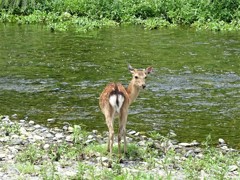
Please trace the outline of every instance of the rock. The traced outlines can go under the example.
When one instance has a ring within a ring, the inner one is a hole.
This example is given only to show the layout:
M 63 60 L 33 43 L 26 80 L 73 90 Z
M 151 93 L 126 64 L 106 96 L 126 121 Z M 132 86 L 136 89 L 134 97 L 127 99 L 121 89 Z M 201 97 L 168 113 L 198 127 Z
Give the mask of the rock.
M 194 157 L 195 155 L 194 150 L 191 150 L 187 151 L 187 153 L 183 156 L 188 157 Z
M 94 136 L 92 135 L 88 135 L 88 137 L 86 138 L 90 139 L 94 139 Z
M 68 126 L 66 124 L 64 127 L 63 125 L 63 130 L 66 131 L 68 130 Z
M 16 138 L 12 139 L 10 144 L 13 145 L 22 145 L 23 143 L 23 141 L 19 138 Z
M 64 137 L 63 133 L 56 133 L 55 136 L 57 139 L 60 139 L 64 138 Z
M 205 156 L 201 153 L 198 154 L 194 157 L 201 159 L 205 158 L 203 157 Z
M 177 145 L 184 147 L 190 147 L 193 146 L 189 143 L 180 143 Z
M 3 116 L 2 119 L 2 121 L 9 121 L 10 122 L 9 116 Z
M 21 127 L 19 131 L 20 131 L 20 134 L 27 136 L 28 134 L 28 133 L 24 127 Z
M 51 118 L 47 119 L 47 122 L 50 123 L 54 123 L 55 121 L 55 119 L 54 118 Z
M 198 153 L 202 152 L 201 148 L 195 148 L 194 151 L 194 153 Z
M 92 133 L 96 135 L 98 132 L 97 130 L 93 130 Z
M 199 143 L 195 140 L 189 144 L 192 146 L 199 146 L 201 144 Z
M 34 142 L 35 141 L 44 140 L 44 137 L 37 135 L 33 135 Z
M 25 123 L 26 121 L 27 120 L 22 120 L 24 119 L 18 121 L 21 123 Z
M 108 158 L 106 157 L 98 157 L 96 158 L 98 162 L 108 162 Z
M 74 129 L 73 127 L 69 126 L 68 128 L 68 132 L 73 133 Z
M 146 141 L 142 140 L 144 141 L 139 141 L 137 144 L 140 146 L 146 146 Z
M 33 127 L 36 129 L 38 129 L 42 127 L 38 124 L 37 124 Z
M 229 172 L 237 171 L 238 170 L 238 166 L 234 165 L 230 165 L 232 166 L 229 166 L 228 171 L 229 169 Z
M 140 132 L 137 132 L 133 135 L 135 136 L 139 136 L 140 134 Z
M 36 123 L 33 121 L 29 121 L 29 125 L 34 125 Z
M 13 114 L 11 117 L 15 119 L 18 117 L 17 114 Z
M 219 144 L 225 144 L 225 141 L 221 138 L 219 138 L 218 142 L 219 140 Z
M 49 149 L 50 145 L 49 144 L 45 144 L 43 147 L 43 149 L 46 149 L 44 150 Z
M 88 145 L 89 144 L 95 141 L 93 139 L 89 139 L 84 143 Z
M 6 154 L 4 153 L 0 153 L 0 161 L 4 161 L 6 157 Z
M 136 134 L 136 131 L 133 130 L 133 131 L 128 132 L 129 135 L 133 135 Z
M 45 138 L 53 138 L 55 136 L 51 133 L 47 133 L 43 136 L 45 136 Z
M 140 137 L 141 140 L 146 140 L 147 138 L 147 136 L 143 135 L 141 136 Z
M 223 150 L 228 151 L 230 149 L 225 145 L 220 148 Z
M 66 136 L 66 141 L 69 142 L 73 142 L 73 137 L 71 135 L 67 135 L 69 136 Z

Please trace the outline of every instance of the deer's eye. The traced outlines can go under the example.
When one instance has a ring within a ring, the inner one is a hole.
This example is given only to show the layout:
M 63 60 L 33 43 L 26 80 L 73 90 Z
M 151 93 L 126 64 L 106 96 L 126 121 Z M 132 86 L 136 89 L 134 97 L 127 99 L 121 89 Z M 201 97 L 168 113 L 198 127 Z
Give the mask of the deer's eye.
M 138 76 L 135 76 L 135 79 L 138 79 Z

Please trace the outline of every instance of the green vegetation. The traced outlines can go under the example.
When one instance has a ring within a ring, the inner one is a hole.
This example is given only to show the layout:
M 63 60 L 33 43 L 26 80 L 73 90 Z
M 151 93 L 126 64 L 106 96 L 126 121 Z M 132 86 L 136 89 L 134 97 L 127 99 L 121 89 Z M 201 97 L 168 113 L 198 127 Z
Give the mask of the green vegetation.
M 240 29 L 240 0 L 145 0 L 101 0 L 97 1 L 93 0 L 11 0 L 1 0 L 0 3 L 0 22 L 13 22 L 21 24 L 38 23 L 45 24 L 52 30 L 59 30 L 64 31 L 70 29 L 74 29 L 78 31 L 84 31 L 107 26 L 115 26 L 119 24 L 134 24 L 141 25 L 147 29 L 157 29 L 162 27 L 183 26 L 190 26 L 199 29 L 208 29 L 216 31 L 228 30 L 227 31 Z
M 95 162 L 94 158 L 98 152 L 98 158 L 106 155 L 106 149 L 105 145 L 93 144 L 85 147 L 83 152 L 75 147 L 71 147 L 68 145 L 61 145 L 55 149 L 55 153 L 59 153 L 59 159 L 53 159 L 50 161 L 52 154 L 49 150 L 44 150 L 39 147 L 32 148 L 27 146 L 26 150 L 18 154 L 17 159 L 16 169 L 24 174 L 41 174 L 42 177 L 52 177 L 49 179 L 59 179 L 64 178 L 55 172 L 57 166 L 54 162 L 58 161 L 61 165 L 63 167 L 73 166 L 73 161 L 77 161 L 76 168 L 78 173 L 72 178 L 81 179 L 101 179 L 105 178 L 110 179 L 139 179 L 146 178 L 148 179 L 161 178 L 159 175 L 150 173 L 148 171 L 160 165 L 167 174 L 167 176 L 171 179 L 172 175 L 171 174 L 174 166 L 181 167 L 184 169 L 185 174 L 188 178 L 193 179 L 200 176 L 201 171 L 211 175 L 212 178 L 217 179 L 223 179 L 229 170 L 229 166 L 239 161 L 239 157 L 238 153 L 228 153 L 225 155 L 220 151 L 214 148 L 209 148 L 205 149 L 203 158 L 196 158 L 190 157 L 183 161 L 179 161 L 178 157 L 182 156 L 170 149 L 163 157 L 161 161 L 158 160 L 163 154 L 152 148 L 143 149 L 145 148 L 139 148 L 139 146 L 133 143 L 129 145 L 129 157 L 124 158 L 136 162 L 140 159 L 148 165 L 141 170 L 140 166 L 137 172 L 126 171 L 119 163 L 114 163 L 112 169 L 106 168 L 101 168 L 97 166 L 89 165 L 83 161 L 82 156 L 91 157 Z M 35 169 L 34 164 L 40 164 L 40 168 Z M 36 157 L 36 154 L 41 154 L 41 156 Z M 113 150 L 117 152 L 117 147 Z M 68 152 L 68 156 L 64 153 Z M 115 157 L 115 161 L 117 161 L 117 157 Z
M 6 171 L 10 168 L 14 168 L 19 174 L 18 179 L 30 179 L 35 177 L 49 180 L 56 179 L 129 179 L 175 179 L 176 177 L 191 179 L 203 178 L 212 179 L 231 179 L 233 170 L 236 173 L 233 178 L 238 178 L 240 157 L 237 150 L 227 151 L 212 147 L 211 142 L 212 140 L 210 134 L 202 144 L 201 153 L 193 156 L 186 156 L 185 152 L 179 151 L 171 146 L 171 140 L 155 132 L 150 133 L 151 139 L 147 139 L 143 145 L 139 145 L 139 140 L 134 140 L 128 144 L 128 154 L 123 157 L 124 164 L 120 164 L 117 155 L 118 152 L 117 145 L 114 146 L 113 153 L 113 161 L 112 168 L 107 168 L 108 162 L 106 148 L 107 144 L 96 141 L 92 141 L 88 144 L 89 137 L 92 134 L 83 130 L 77 124 L 72 130 L 72 142 L 61 141 L 59 142 L 51 141 L 49 147 L 45 147 L 46 143 L 43 139 L 23 146 L 16 146 L 18 150 L 14 158 L 14 162 L 9 164 L 5 163 L 1 170 Z M 11 132 L 15 132 L 15 123 L 7 124 L 6 122 L 5 127 Z M 156 142 L 170 147 L 163 149 L 156 147 Z M 183 148 L 182 150 L 193 151 L 199 146 L 188 149 Z M 0 137 L 9 137 L 4 132 Z M 98 134 L 94 133 L 101 139 L 105 138 Z M 19 137 L 23 137 L 20 133 Z M 14 149 L 14 147 L 8 149 Z M 8 147 L 7 142 L 5 143 Z

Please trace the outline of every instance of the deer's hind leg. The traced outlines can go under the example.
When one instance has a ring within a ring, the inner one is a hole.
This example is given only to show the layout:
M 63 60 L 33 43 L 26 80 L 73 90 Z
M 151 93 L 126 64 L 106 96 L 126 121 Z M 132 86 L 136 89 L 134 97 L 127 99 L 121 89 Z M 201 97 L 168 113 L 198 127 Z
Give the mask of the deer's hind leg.
M 106 124 L 107 124 L 109 132 L 108 139 L 107 151 L 111 153 L 110 154 L 111 156 L 113 147 L 114 139 L 114 114 L 112 113 L 107 113 L 109 112 L 105 113 Z
M 127 152 L 127 148 L 126 133 L 126 126 L 128 113 L 127 110 L 122 110 L 119 117 L 119 125 L 118 140 L 118 148 L 119 158 L 121 161 L 121 140 L 123 136 L 124 142 L 124 154 L 128 153 Z

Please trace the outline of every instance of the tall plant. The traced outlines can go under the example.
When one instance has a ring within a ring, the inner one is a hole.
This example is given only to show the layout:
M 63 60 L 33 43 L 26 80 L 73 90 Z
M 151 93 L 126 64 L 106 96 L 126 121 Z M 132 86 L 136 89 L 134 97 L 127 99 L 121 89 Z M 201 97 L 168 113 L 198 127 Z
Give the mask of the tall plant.
M 47 0 L 0 0 L 0 9 L 3 10 L 3 9 L 12 13 L 17 14 L 29 14 L 33 12 L 36 9 L 42 10 L 47 4 Z

